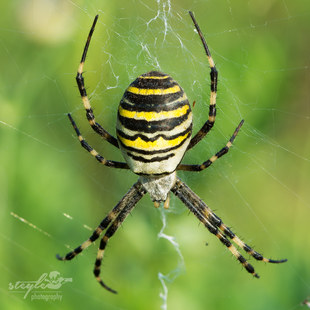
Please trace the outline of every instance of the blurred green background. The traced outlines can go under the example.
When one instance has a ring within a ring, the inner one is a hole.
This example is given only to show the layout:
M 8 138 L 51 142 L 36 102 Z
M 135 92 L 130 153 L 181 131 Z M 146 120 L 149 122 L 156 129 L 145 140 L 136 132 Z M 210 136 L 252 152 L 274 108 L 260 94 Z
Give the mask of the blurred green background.
M 219 0 L 171 1 L 159 0 L 81 1 L 14 0 L 1 2 L 0 41 L 0 159 L 0 227 L 1 309 L 93 309 L 166 309 L 159 294 L 164 291 L 157 274 L 172 272 L 173 281 L 168 282 L 167 309 L 244 309 L 259 310 L 275 309 L 288 310 L 302 308 L 301 302 L 310 295 L 310 243 L 309 239 L 310 207 L 310 129 L 309 60 L 310 2 L 301 0 L 229 1 Z M 170 211 L 165 213 L 167 235 L 174 236 L 180 247 L 184 263 L 171 243 L 157 236 L 162 227 L 161 213 L 146 196 L 111 240 L 107 249 L 102 269 L 103 279 L 120 293 L 113 295 L 103 290 L 94 279 L 92 272 L 98 243 L 70 262 L 63 263 L 56 260 L 55 253 L 64 254 L 88 238 L 91 232 L 138 178 L 129 171 L 119 171 L 100 166 L 78 143 L 65 113 L 71 112 L 85 137 L 97 150 L 109 159 L 122 160 L 120 152 L 97 136 L 88 125 L 75 82 L 76 72 L 87 35 L 95 14 L 100 15 L 85 67 L 86 86 L 98 121 L 113 135 L 118 103 L 126 87 L 140 74 L 156 68 L 173 76 L 185 90 L 191 102 L 196 101 L 194 109 L 195 133 L 206 119 L 209 96 L 209 69 L 201 44 L 188 15 L 187 10 L 193 11 L 206 38 L 219 71 L 218 110 L 216 125 L 211 134 L 184 158 L 185 163 L 201 163 L 223 146 L 240 120 L 244 117 L 245 123 L 230 153 L 203 173 L 179 173 L 180 177 L 244 240 L 267 257 L 289 259 L 284 265 L 269 265 L 249 259 L 262 278 L 254 280 L 228 252 L 178 200 L 172 198 Z M 26 298 L 21 290 L 9 291 L 9 283 L 37 280 L 42 274 L 57 270 L 62 277 L 73 280 L 60 288 L 61 301 L 31 300 L 31 294 Z

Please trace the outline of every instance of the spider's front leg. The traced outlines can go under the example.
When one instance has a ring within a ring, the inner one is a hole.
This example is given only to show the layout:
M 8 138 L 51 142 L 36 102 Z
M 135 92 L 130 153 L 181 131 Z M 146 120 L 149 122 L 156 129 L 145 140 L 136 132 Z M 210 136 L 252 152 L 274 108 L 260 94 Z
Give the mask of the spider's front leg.
M 137 203 L 144 195 L 146 193 L 142 186 L 140 182 L 136 182 L 118 204 L 112 209 L 95 230 L 89 239 L 84 242 L 79 246 L 75 249 L 63 257 L 56 255 L 57 259 L 64 261 L 72 259 L 84 250 L 99 238 L 100 234 L 107 228 L 108 228 L 106 233 L 102 239 L 100 245 L 98 252 L 97 257 L 95 264 L 94 273 L 97 280 L 102 286 L 111 292 L 115 293 L 117 292 L 105 285 L 99 276 L 101 263 L 105 246 L 108 240 L 116 231 L 120 224 L 124 221 L 127 216 Z
M 253 266 L 247 262 L 247 261 L 240 253 L 236 248 L 228 239 L 229 238 L 238 246 L 246 252 L 257 260 L 272 263 L 282 263 L 287 261 L 286 259 L 278 260 L 274 260 L 263 257 L 261 254 L 255 251 L 232 232 L 222 221 L 219 217 L 215 215 L 211 209 L 183 182 L 178 178 L 174 186 L 171 190 L 205 226 L 208 230 L 218 238 L 238 260 L 249 273 L 251 273 L 254 277 L 259 278 L 258 274 L 255 271 Z
M 75 249 L 63 257 L 59 256 L 58 254 L 56 255 L 57 259 L 62 260 L 70 260 L 80 253 L 89 246 L 96 240 L 98 239 L 103 230 L 104 230 L 109 226 L 111 222 L 115 220 L 115 219 L 126 206 L 129 200 L 136 196 L 137 191 L 137 187 L 136 189 L 138 183 L 137 183 L 133 185 L 133 186 L 121 200 L 108 214 L 102 221 L 89 238 L 89 239 L 84 242 L 79 246 Z
M 124 221 L 136 204 L 138 200 L 142 198 L 142 197 L 145 192 L 142 191 L 135 199 L 131 199 L 119 214 L 117 217 L 109 227 L 100 242 L 100 245 L 98 250 L 96 259 L 95 264 L 94 271 L 93 271 L 96 279 L 102 287 L 113 293 L 118 293 L 104 283 L 100 276 L 102 262 L 106 246 L 110 238 L 112 237 L 119 227 Z

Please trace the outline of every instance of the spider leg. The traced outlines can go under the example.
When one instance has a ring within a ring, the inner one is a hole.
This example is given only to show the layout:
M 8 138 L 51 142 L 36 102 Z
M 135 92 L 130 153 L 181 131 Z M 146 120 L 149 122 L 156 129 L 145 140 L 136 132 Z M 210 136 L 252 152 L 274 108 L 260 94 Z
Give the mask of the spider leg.
M 257 260 L 269 263 L 282 263 L 287 261 L 287 259 L 275 260 L 263 257 L 263 255 L 257 252 L 243 241 L 236 235 L 231 230 L 231 229 L 224 224 L 221 219 L 214 214 L 211 209 L 207 208 L 210 209 L 205 211 L 206 213 L 206 217 L 207 215 L 210 211 L 210 216 L 212 217 L 216 218 L 217 225 L 215 225 L 221 229 L 224 233 L 227 236 L 238 246 L 244 250 L 246 252 Z
M 83 148 L 84 148 L 102 164 L 109 167 L 116 168 L 125 169 L 129 169 L 128 165 L 125 163 L 108 160 L 103 157 L 86 142 L 82 136 L 78 128 L 71 115 L 72 114 L 68 114 L 68 116 L 72 125 L 74 129 Z
M 206 228 L 220 240 L 237 259 L 249 273 L 251 273 L 254 277 L 259 278 L 258 274 L 255 271 L 253 266 L 247 262 L 247 261 L 226 237 L 227 235 L 234 242 L 257 260 L 261 260 L 266 262 L 275 263 L 281 263 L 287 260 L 273 260 L 264 258 L 261 254 L 258 253 L 248 246 L 231 231 L 227 226 L 223 224 L 220 218 L 214 214 L 210 208 L 183 182 L 178 178 L 174 186 L 171 190 L 188 208 L 205 226 Z
M 112 237 L 119 227 L 124 221 L 131 211 L 146 192 L 142 187 L 141 183 L 137 182 L 134 186 L 135 186 L 135 191 L 129 195 L 128 194 L 123 198 L 123 202 L 124 206 L 107 230 L 105 234 L 101 239 L 95 263 L 94 272 L 96 279 L 101 285 L 103 287 L 109 291 L 113 293 L 117 293 L 117 292 L 105 284 L 102 280 L 100 276 L 101 266 L 105 248 L 110 238 Z
M 77 73 L 76 80 L 86 113 L 86 116 L 90 124 L 94 131 L 100 135 L 100 136 L 111 144 L 118 148 L 119 148 L 117 139 L 110 134 L 99 124 L 95 121 L 95 117 L 88 98 L 84 83 L 84 79 L 82 75 L 85 61 L 89 45 L 98 19 L 98 15 L 96 15 L 87 39 L 83 52 L 80 64 L 79 65 Z
M 198 132 L 191 140 L 188 146 L 187 150 L 195 146 L 198 142 L 204 138 L 206 134 L 210 131 L 213 126 L 215 122 L 216 112 L 216 99 L 217 87 L 218 73 L 216 69 L 215 64 L 212 57 L 204 37 L 196 20 L 191 10 L 189 13 L 191 17 L 195 27 L 199 35 L 205 51 L 207 56 L 211 71 L 210 70 L 211 86 L 211 90 L 209 108 L 209 115 L 208 119 L 202 127 Z
M 193 165 L 179 164 L 177 168 L 177 170 L 191 171 L 201 171 L 207 168 L 219 158 L 226 154 L 229 150 L 239 131 L 244 122 L 244 120 L 242 120 L 239 124 L 237 128 L 235 130 L 232 136 L 226 145 L 218 152 L 209 159 L 200 165 Z
M 248 245 L 243 242 L 239 237 L 235 235 L 230 228 L 226 226 L 218 216 L 204 203 L 202 201 L 196 194 L 192 192 L 191 197 L 192 201 L 195 202 L 195 206 L 213 226 L 217 227 L 228 237 L 238 246 L 246 252 L 257 260 L 259 260 L 270 263 L 282 263 L 287 261 L 286 259 L 278 260 L 274 260 L 263 257 L 263 256 Z M 184 183 L 184 188 L 190 192 L 192 191 Z
M 69 253 L 62 257 L 57 254 L 57 259 L 64 261 L 71 260 L 80 253 L 92 244 L 96 240 L 98 239 L 100 235 L 117 217 L 127 206 L 129 204 L 131 205 L 133 202 L 133 207 L 137 203 L 144 194 L 144 192 L 139 182 L 136 182 L 130 189 L 120 201 L 108 214 L 102 221 L 89 238 L 79 246 Z

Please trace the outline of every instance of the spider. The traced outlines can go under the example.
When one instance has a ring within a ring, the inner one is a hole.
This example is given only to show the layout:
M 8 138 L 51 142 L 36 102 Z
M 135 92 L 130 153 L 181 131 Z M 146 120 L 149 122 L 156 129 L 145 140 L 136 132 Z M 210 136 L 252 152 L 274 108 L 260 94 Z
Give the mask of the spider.
M 284 263 L 287 259 L 275 260 L 265 258 L 246 244 L 225 225 L 222 221 L 181 179 L 176 176 L 176 170 L 191 171 L 200 171 L 204 170 L 229 151 L 244 121 L 242 120 L 225 146 L 217 153 L 201 164 L 189 165 L 180 163 L 184 154 L 202 140 L 214 125 L 216 113 L 216 100 L 218 73 L 207 44 L 192 12 L 189 13 L 200 38 L 210 66 L 211 89 L 208 119 L 195 136 L 191 137 L 192 127 L 192 114 L 188 99 L 179 84 L 168 75 L 157 71 L 151 71 L 141 75 L 127 88 L 119 104 L 116 129 L 117 139 L 107 132 L 101 125 L 96 122 L 86 91 L 82 74 L 89 45 L 98 19 L 98 14 L 95 18 L 86 42 L 77 74 L 76 80 L 90 126 L 105 140 L 121 150 L 126 163 L 109 160 L 102 156 L 86 142 L 70 114 L 68 116 L 82 146 L 103 165 L 114 168 L 130 169 L 139 176 L 138 180 L 112 210 L 107 215 L 87 240 L 63 257 L 57 256 L 58 260 L 71 260 L 88 247 L 106 230 L 105 234 L 101 239 L 95 262 L 94 273 L 96 280 L 106 289 L 113 293 L 117 292 L 104 283 L 100 276 L 102 260 L 107 243 L 141 198 L 148 192 L 156 208 L 163 202 L 165 208 L 169 208 L 169 195 L 170 191 L 177 196 L 208 230 L 220 240 L 250 274 L 259 279 L 252 265 L 244 258 L 233 244 L 242 249 L 257 260 L 272 263 Z

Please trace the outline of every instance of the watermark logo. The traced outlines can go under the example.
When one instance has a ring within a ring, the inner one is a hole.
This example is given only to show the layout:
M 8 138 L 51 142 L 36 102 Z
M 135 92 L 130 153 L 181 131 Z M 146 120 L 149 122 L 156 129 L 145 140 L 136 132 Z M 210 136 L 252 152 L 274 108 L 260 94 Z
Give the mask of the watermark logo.
M 72 278 L 63 278 L 58 271 L 52 271 L 49 273 L 43 273 L 37 280 L 33 281 L 18 281 L 14 283 L 9 283 L 9 290 L 13 292 L 20 293 L 24 293 L 23 298 L 25 299 L 29 296 L 33 300 L 44 300 L 48 301 L 52 300 L 57 301 L 55 300 L 61 301 L 62 299 L 61 291 L 59 290 L 64 284 L 68 282 L 72 282 Z

